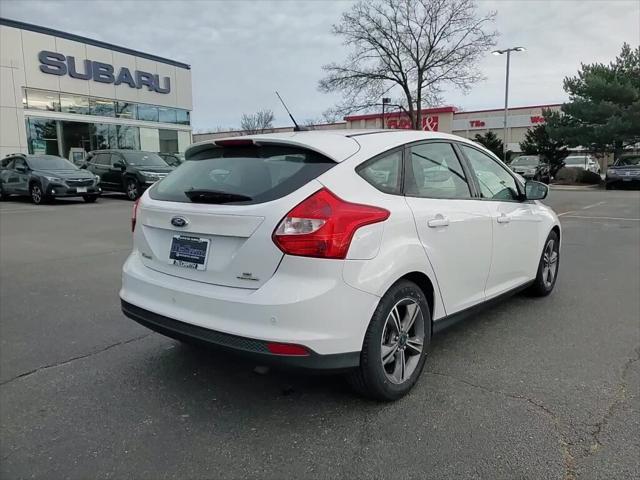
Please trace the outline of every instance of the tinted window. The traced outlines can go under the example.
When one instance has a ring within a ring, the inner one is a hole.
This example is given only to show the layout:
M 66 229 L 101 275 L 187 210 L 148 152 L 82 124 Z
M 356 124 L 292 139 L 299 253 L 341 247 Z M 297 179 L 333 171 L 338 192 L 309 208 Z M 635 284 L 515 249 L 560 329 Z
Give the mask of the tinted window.
M 315 152 L 301 149 L 277 146 L 264 146 L 262 147 L 240 147 L 216 148 L 202 152 L 183 164 L 151 189 L 150 196 L 155 199 L 182 202 L 199 201 L 211 203 L 239 203 L 246 204 L 267 202 L 284 196 L 298 189 L 336 164 L 332 161 Z M 194 192 L 202 192 L 197 198 Z
M 167 165 L 165 161 L 161 157 L 154 153 L 148 152 L 134 151 L 129 152 L 124 152 L 123 154 L 126 161 L 129 165 L 136 166 L 161 166 L 166 167 Z
M 137 115 L 136 110 L 136 104 L 125 102 L 117 102 L 116 109 L 116 116 L 119 118 L 124 118 L 135 119 Z
M 115 103 L 116 102 L 104 99 L 90 98 L 89 102 L 91 115 L 96 115 L 100 116 L 113 117 L 115 116 Z
M 397 194 L 401 192 L 401 179 L 402 151 L 397 151 L 380 157 L 365 163 L 357 169 L 357 173 L 369 183 L 376 188 L 386 193 Z
M 10 157 L 8 158 L 2 159 L 2 161 L 0 163 L 0 168 L 6 169 L 10 169 L 13 168 L 13 163 L 15 159 L 16 158 Z
M 516 200 L 518 197 L 518 188 L 515 180 L 508 171 L 492 158 L 476 149 L 461 144 L 462 149 L 469 161 L 471 168 L 476 176 L 480 188 L 481 196 L 484 198 L 500 200 Z
M 26 92 L 26 105 L 28 109 L 44 110 L 49 111 L 60 111 L 60 98 L 58 92 L 48 92 L 28 89 Z
M 471 195 L 467 180 L 459 160 L 451 144 L 445 143 L 429 143 L 411 147 L 411 159 L 406 177 L 406 191 L 407 195 L 430 198 L 470 198 Z
M 124 165 L 124 161 L 122 157 L 118 154 L 111 154 L 109 159 L 105 159 L 107 160 L 107 164 L 111 166 L 114 166 L 119 162 Z
M 101 153 L 97 153 L 99 154 L 94 154 L 94 156 L 89 160 L 91 164 L 104 166 L 109 164 L 109 154 Z
M 141 120 L 158 122 L 158 107 L 147 105 L 137 105 L 137 111 L 138 119 Z
M 67 94 L 60 94 L 60 101 L 61 111 L 63 112 L 79 114 L 90 114 L 89 102 L 89 98 L 87 97 Z
M 45 155 L 40 155 L 38 156 L 32 156 L 28 158 L 27 162 L 30 168 L 36 170 L 42 169 L 43 170 L 78 170 L 77 166 L 65 159 L 60 157 Z
M 166 107 L 159 107 L 159 121 L 166 123 L 177 123 L 177 113 L 175 109 Z

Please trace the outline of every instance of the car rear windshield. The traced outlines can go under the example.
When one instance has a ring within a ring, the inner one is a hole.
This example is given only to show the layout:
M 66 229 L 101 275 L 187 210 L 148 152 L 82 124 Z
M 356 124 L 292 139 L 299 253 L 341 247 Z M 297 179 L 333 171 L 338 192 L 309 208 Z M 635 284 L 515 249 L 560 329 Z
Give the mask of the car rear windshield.
M 128 164 L 134 166 L 160 166 L 164 167 L 168 166 L 166 162 L 158 155 L 154 153 L 150 152 L 134 151 L 129 152 L 123 152 L 124 156 Z
M 303 149 L 280 146 L 244 146 L 214 148 L 198 153 L 153 187 L 149 193 L 152 199 L 167 201 L 223 204 L 254 204 L 267 202 L 284 196 L 296 190 L 334 166 L 335 162 L 315 152 Z

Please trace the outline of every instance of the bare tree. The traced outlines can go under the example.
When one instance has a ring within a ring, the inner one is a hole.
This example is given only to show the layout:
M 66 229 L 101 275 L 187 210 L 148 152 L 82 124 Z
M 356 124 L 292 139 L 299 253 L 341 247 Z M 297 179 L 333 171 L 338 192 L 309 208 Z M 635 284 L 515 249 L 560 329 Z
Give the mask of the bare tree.
M 245 131 L 249 134 L 263 133 L 267 129 L 273 128 L 273 123 L 274 115 L 272 111 L 268 109 L 264 109 L 252 114 L 243 114 L 240 121 L 241 129 Z
M 371 108 L 379 104 L 383 96 L 397 95 L 396 105 L 409 116 L 413 129 L 420 129 L 422 122 L 421 110 L 423 105 L 432 105 L 440 101 L 444 86 L 451 85 L 465 91 L 482 78 L 477 66 L 479 59 L 495 42 L 497 32 L 487 30 L 495 18 L 495 11 L 479 16 L 475 0 L 361 0 L 341 16 L 341 21 L 333 27 L 333 32 L 344 38 L 344 45 L 353 49 L 343 64 L 333 63 L 323 66 L 327 76 L 318 83 L 320 90 L 326 92 L 342 91 L 342 100 L 333 111 L 342 115 Z

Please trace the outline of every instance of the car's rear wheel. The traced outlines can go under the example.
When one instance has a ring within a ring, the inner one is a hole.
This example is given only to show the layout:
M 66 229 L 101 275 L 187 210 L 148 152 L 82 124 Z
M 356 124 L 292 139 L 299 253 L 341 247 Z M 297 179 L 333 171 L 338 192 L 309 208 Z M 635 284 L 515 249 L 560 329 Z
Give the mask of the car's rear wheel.
M 132 178 L 128 178 L 126 182 L 126 193 L 128 198 L 133 201 L 137 200 L 140 195 L 140 189 L 138 181 Z
M 360 393 L 373 399 L 388 401 L 399 399 L 411 390 L 423 370 L 431 335 L 431 317 L 429 307 L 423 292 L 415 283 L 403 279 L 392 286 L 382 298 L 372 317 L 364 339 L 359 368 L 348 374 L 347 378 L 350 384 Z
M 33 182 L 30 187 L 30 196 L 33 203 L 38 205 L 50 202 L 50 196 L 47 195 L 39 182 Z
M 554 229 L 549 235 L 546 241 L 540 260 L 536 278 L 529 291 L 534 295 L 539 296 L 545 296 L 551 293 L 556 283 L 559 267 L 560 254 L 559 249 L 559 238 L 557 233 Z

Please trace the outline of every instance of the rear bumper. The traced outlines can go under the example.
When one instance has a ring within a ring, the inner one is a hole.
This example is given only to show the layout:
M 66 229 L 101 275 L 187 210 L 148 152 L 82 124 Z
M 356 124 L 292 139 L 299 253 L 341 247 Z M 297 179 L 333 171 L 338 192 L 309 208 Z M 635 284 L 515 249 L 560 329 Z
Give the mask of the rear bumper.
M 275 355 L 268 351 L 267 341 L 237 336 L 215 331 L 166 317 L 135 306 L 125 301 L 121 301 L 122 312 L 129 318 L 154 331 L 175 339 L 193 341 L 248 357 L 260 363 L 312 370 L 343 370 L 358 367 L 360 352 L 322 355 L 310 350 L 308 355 L 304 356 L 292 355 Z
M 120 297 L 123 302 L 139 309 L 161 317 L 186 324 L 200 337 L 208 338 L 220 334 L 260 342 L 277 342 L 301 345 L 318 355 L 317 360 L 328 364 L 327 368 L 344 368 L 357 365 L 365 333 L 373 313 L 379 301 L 378 297 L 347 285 L 342 278 L 343 261 L 337 261 L 285 256 L 273 277 L 257 289 L 226 287 L 186 279 L 153 270 L 143 264 L 138 252 L 134 251 L 124 264 Z M 342 359 L 325 361 L 321 359 L 335 354 L 346 355 Z M 294 359 L 294 363 L 318 363 L 311 359 Z M 149 314 L 142 319 L 149 322 Z M 128 306 L 127 315 L 133 309 Z M 204 336 L 205 331 L 213 332 Z M 210 342 L 221 346 L 220 342 Z

